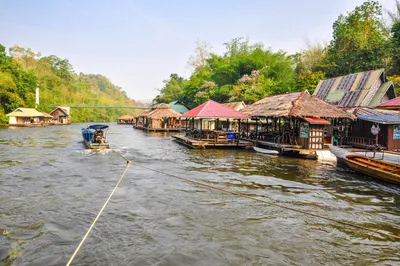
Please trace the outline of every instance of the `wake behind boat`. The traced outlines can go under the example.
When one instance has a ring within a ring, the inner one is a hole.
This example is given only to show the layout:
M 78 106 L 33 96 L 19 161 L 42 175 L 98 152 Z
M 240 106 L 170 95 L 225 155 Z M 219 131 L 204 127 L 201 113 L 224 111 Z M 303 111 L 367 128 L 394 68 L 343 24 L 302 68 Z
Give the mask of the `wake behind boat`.
M 82 132 L 83 142 L 86 148 L 93 149 L 109 149 L 109 144 L 106 137 L 109 126 L 108 125 L 98 124 L 93 124 L 95 125 L 90 125 L 86 128 L 82 128 Z
M 275 150 L 265 149 L 257 147 L 253 147 L 254 150 L 261 153 L 272 155 L 278 155 L 279 153 L 279 152 Z

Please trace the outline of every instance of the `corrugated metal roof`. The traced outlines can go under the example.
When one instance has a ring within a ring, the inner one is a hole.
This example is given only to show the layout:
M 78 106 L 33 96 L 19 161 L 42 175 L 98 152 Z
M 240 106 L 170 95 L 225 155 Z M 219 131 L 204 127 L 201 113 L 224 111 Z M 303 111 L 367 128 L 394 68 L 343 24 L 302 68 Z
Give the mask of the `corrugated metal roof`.
M 361 108 L 357 111 L 356 115 L 358 119 L 364 120 L 381 124 L 400 124 L 400 111 L 389 110 L 377 109 L 365 108 Z
M 188 108 L 178 101 L 173 101 L 168 104 L 170 105 L 173 110 L 182 114 L 188 112 L 189 110 Z
M 342 107 L 351 107 L 366 106 L 373 107 L 377 105 L 388 90 L 394 84 L 391 82 L 386 82 L 386 78 L 384 69 L 379 69 L 377 70 L 362 72 L 320 81 L 313 95 L 331 104 Z M 380 86 L 372 86 L 381 78 L 384 83 Z
M 396 97 L 398 98 L 395 98 L 391 100 L 385 102 L 379 105 L 378 108 L 383 107 L 381 108 L 388 107 L 395 107 L 400 108 L 400 97 Z

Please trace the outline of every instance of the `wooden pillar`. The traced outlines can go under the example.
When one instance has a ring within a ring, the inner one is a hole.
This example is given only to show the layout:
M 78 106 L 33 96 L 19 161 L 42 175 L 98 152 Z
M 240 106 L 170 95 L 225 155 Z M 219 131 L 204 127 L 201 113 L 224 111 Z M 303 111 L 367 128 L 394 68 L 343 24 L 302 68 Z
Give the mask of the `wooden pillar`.
M 256 117 L 256 122 L 255 135 L 255 139 L 258 139 L 258 117 Z
M 249 135 L 249 119 L 247 119 L 247 139 Z
M 199 137 L 201 140 L 202 130 L 202 118 L 200 118 L 200 137 Z

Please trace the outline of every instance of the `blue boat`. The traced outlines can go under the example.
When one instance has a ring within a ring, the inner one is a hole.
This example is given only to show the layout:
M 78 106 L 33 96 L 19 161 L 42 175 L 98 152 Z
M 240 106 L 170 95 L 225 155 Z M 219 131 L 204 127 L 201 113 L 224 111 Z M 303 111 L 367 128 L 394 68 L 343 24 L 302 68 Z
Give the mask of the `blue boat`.
M 86 148 L 93 149 L 109 149 L 109 144 L 106 137 L 109 126 L 108 125 L 98 124 L 93 124 L 95 125 L 90 125 L 86 128 L 82 128 L 82 132 L 83 142 Z

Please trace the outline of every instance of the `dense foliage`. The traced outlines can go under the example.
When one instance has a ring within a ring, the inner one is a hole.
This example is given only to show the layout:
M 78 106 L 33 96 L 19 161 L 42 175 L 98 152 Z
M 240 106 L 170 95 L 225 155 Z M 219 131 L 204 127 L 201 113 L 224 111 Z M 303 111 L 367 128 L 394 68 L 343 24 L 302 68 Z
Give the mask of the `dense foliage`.
M 47 56 L 43 56 L 39 53 L 34 53 L 31 49 L 27 49 L 17 46 L 11 47 L 8 55 L 4 46 L 0 44 L 0 123 L 6 123 L 8 120 L 5 115 L 19 107 L 35 107 L 35 91 L 38 86 L 40 89 L 40 103 L 37 109 L 43 112 L 49 112 L 53 109 L 47 106 L 134 106 L 135 102 L 129 99 L 125 93 L 118 87 L 114 85 L 105 77 L 101 75 L 83 74 L 76 74 L 72 66 L 67 59 L 61 59 L 53 55 Z M 76 122 L 101 121 L 116 121 L 117 117 L 127 112 L 134 114 L 134 111 L 120 108 L 100 109 L 87 108 L 83 109 L 71 109 L 71 121 Z
M 174 99 L 179 100 L 188 106 L 193 107 L 209 99 L 223 102 L 243 100 L 247 103 L 252 103 L 266 96 L 281 93 L 308 90 L 311 94 L 321 79 L 381 68 L 385 68 L 391 80 L 396 84 L 400 84 L 400 5 L 397 1 L 397 12 L 389 14 L 393 21 L 387 25 L 383 19 L 382 8 L 377 1 L 367 1 L 345 15 L 341 14 L 333 24 L 333 37 L 329 44 L 325 45 L 317 44 L 308 44 L 306 49 L 295 55 L 289 55 L 281 51 L 276 52 L 264 48 L 262 44 L 250 44 L 248 40 L 237 38 L 225 44 L 225 53 L 221 55 L 214 54 L 207 51 L 211 45 L 197 43 L 196 53 L 190 60 L 194 70 L 191 76 L 187 79 L 180 77 L 176 74 L 172 74 L 169 80 L 164 81 L 165 85 L 160 89 L 160 93 L 153 101 L 158 102 L 168 102 Z

